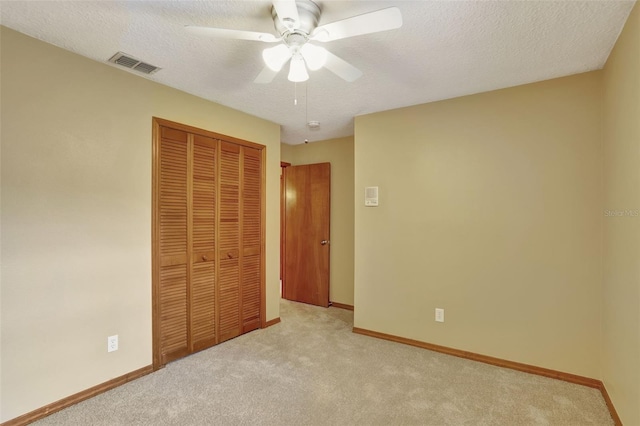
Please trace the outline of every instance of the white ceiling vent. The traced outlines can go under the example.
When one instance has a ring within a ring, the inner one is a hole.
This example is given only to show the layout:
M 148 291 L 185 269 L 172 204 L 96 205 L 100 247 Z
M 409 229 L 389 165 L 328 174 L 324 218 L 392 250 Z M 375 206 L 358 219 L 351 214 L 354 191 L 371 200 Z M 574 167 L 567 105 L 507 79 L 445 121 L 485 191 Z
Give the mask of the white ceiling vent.
M 161 69 L 156 66 L 143 62 L 127 54 L 122 52 L 118 52 L 113 56 L 109 60 L 109 62 L 114 63 L 127 68 L 146 74 L 152 74 Z

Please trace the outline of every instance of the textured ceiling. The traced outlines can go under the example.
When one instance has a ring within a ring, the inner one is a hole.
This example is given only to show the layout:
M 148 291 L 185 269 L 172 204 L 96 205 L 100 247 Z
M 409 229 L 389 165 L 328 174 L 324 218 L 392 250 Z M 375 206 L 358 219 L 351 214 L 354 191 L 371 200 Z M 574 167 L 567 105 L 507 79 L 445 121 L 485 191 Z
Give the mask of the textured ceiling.
M 1 1 L 0 16 L 2 25 L 104 63 L 119 50 L 163 69 L 155 74 L 143 77 L 280 124 L 283 142 L 292 144 L 353 135 L 353 116 L 523 84 L 602 68 L 635 2 L 606 0 L 602 1 L 317 1 L 322 10 L 320 25 L 394 5 L 401 10 L 404 23 L 400 29 L 334 41 L 323 46 L 360 69 L 365 75 L 350 84 L 326 70 L 311 72 L 308 82 L 295 84 L 287 81 L 285 69 L 268 85 L 254 84 L 253 80 L 263 68 L 261 50 L 270 45 L 249 41 L 206 38 L 187 33 L 184 25 L 208 26 L 275 33 L 270 13 L 271 2 L 262 1 Z M 321 121 L 320 130 L 309 130 L 305 124 L 311 120 Z

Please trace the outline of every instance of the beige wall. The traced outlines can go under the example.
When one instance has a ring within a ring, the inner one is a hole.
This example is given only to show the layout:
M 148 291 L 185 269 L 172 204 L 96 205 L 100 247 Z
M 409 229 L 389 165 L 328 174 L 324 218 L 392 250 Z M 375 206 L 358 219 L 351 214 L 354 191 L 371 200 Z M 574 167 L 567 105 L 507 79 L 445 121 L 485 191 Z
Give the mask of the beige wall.
M 278 268 L 279 262 L 279 126 L 155 83 L 104 64 L 98 63 L 3 28 L 1 33 L 2 195 L 2 422 L 151 363 L 151 135 L 152 115 L 267 145 L 267 320 L 279 316 Z M 106 337 L 118 333 L 121 346 L 117 352 L 106 353 Z
M 354 290 L 353 286 L 354 268 L 354 142 L 353 137 L 347 137 L 290 146 L 283 143 L 281 150 L 282 160 L 296 165 L 311 164 L 325 162 L 331 163 L 331 205 L 330 226 L 331 230 L 330 275 L 330 301 L 353 306 Z
M 603 380 L 624 425 L 640 425 L 640 165 L 640 6 L 636 5 L 605 67 L 604 74 L 604 279 L 603 288 Z
M 602 194 L 600 72 L 593 72 L 529 85 L 358 117 L 355 122 L 355 193 L 367 186 L 379 186 L 380 206 L 367 208 L 359 201 L 355 206 L 355 326 L 367 329 L 600 379 Z M 445 308 L 445 323 L 434 323 L 435 307 Z
M 293 156 L 292 151 L 294 146 L 282 143 L 281 144 L 281 161 L 283 162 L 292 163 L 292 160 Z

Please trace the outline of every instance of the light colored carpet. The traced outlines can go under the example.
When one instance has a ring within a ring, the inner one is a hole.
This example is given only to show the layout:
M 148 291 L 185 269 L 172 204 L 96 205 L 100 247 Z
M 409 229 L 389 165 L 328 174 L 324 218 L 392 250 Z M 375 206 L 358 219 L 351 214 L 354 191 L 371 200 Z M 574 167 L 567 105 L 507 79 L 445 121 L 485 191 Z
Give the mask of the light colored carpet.
M 164 369 L 66 409 L 35 423 L 40 426 L 50 425 L 385 425 L 613 425 L 601 394 L 598 390 L 471 361 L 352 333 L 353 312 L 334 308 L 327 309 L 284 301 L 281 305 L 281 323 L 263 330 L 258 330 L 167 365 Z

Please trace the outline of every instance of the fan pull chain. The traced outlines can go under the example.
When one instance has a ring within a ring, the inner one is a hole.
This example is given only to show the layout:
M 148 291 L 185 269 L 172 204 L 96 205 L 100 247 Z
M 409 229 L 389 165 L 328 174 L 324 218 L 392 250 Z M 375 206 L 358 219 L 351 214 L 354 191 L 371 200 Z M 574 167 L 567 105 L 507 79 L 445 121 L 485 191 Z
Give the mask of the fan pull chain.
M 297 83 L 298 82 L 294 83 L 294 105 L 297 106 Z
M 308 120 L 308 89 L 309 83 L 308 80 L 305 84 L 305 125 L 307 136 L 307 138 L 305 138 L 305 144 L 309 143 L 308 142 L 309 133 Z
M 308 82 L 305 85 L 305 126 L 308 122 Z

